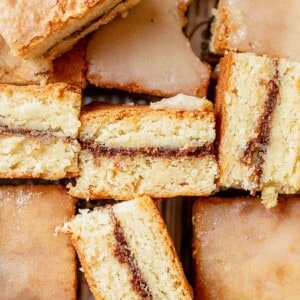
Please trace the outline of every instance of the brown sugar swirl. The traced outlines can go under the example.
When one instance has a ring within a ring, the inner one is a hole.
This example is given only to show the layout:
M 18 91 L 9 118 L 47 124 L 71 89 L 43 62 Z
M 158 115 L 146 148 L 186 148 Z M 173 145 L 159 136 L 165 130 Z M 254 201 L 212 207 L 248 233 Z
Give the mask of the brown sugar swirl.
M 119 220 L 117 218 L 114 213 L 113 208 L 110 209 L 110 214 L 115 224 L 114 229 L 114 234 L 117 244 L 114 254 L 118 259 L 121 264 L 127 264 L 132 276 L 131 283 L 133 290 L 137 292 L 143 300 L 144 299 L 149 300 L 153 299 L 153 295 L 150 291 L 148 286 L 142 275 L 136 260 L 134 256 L 131 252 L 128 244 L 124 235 L 124 232 Z
M 261 179 L 263 171 L 263 166 L 265 159 L 265 157 L 270 140 L 271 122 L 272 115 L 275 109 L 277 102 L 280 88 L 279 81 L 278 59 L 272 59 L 272 63 L 275 69 L 274 74 L 267 84 L 267 88 L 268 92 L 266 100 L 265 100 L 263 112 L 258 121 L 256 132 L 258 133 L 256 137 L 249 140 L 243 154 L 241 161 L 243 163 L 250 166 L 254 166 L 253 177 L 256 187 L 252 192 L 254 195 L 258 189 L 261 189 Z

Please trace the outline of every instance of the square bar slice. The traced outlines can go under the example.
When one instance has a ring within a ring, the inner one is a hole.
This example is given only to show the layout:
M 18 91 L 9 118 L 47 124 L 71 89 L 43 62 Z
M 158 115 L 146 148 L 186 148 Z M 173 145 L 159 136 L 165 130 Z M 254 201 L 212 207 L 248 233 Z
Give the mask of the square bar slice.
M 87 84 L 85 76 L 86 63 L 85 62 L 85 52 L 86 42 L 84 39 L 79 41 L 71 50 L 65 53 L 53 61 L 50 65 L 46 62 L 41 70 L 41 65 L 34 64 L 30 61 L 26 60 L 14 55 L 2 37 L 0 35 L 0 84 L 6 84 L 25 85 L 45 83 L 63 82 L 71 85 L 75 85 L 84 88 Z
M 236 197 L 230 198 L 200 198 L 194 203 L 193 212 L 194 233 L 193 238 L 193 254 L 195 270 L 195 282 L 194 287 L 195 299 L 208 300 L 220 299 L 224 300 L 235 299 L 288 299 L 295 300 L 299 298 L 300 290 L 299 282 L 300 276 L 300 196 L 281 196 L 277 207 L 268 210 L 261 204 L 259 198 Z
M 77 41 L 100 26 L 107 23 L 120 13 L 125 11 L 139 2 L 139 0 L 103 0 L 81 1 L 68 1 L 64 0 L 52 1 L 43 1 L 39 0 L 29 1 L 18 1 L 4 0 L 0 2 L 1 19 L 0 20 L 0 33 L 15 55 L 28 59 L 34 59 L 42 56 L 46 56 L 52 59 L 71 49 Z
M 121 16 L 115 19 L 111 23 L 101 27 L 92 35 L 87 47 L 87 60 L 88 66 L 87 79 L 96 86 L 122 89 L 127 91 L 169 97 L 181 93 L 188 95 L 202 97 L 206 96 L 210 74 L 210 68 L 208 64 L 201 62 L 193 52 L 189 42 L 182 29 L 186 23 L 185 14 L 190 1 L 184 0 L 163 0 L 144 0 L 131 10 L 125 18 Z
M 0 235 L 0 279 L 1 299 L 37 299 L 44 300 L 55 299 L 76 300 L 76 268 L 75 251 L 69 239 L 63 234 L 55 235 L 55 228 L 62 225 L 66 220 L 74 216 L 75 210 L 75 199 L 68 195 L 62 186 L 50 185 L 22 185 L 18 186 L 0 186 L 0 222 L 1 226 Z
M 216 108 L 219 122 L 218 155 L 220 170 L 220 188 L 234 188 L 250 190 L 253 194 L 257 191 L 262 191 L 266 206 L 276 205 L 276 193 L 293 194 L 300 190 L 300 163 L 299 159 L 300 149 L 300 64 L 280 59 L 262 57 L 247 53 L 243 54 L 228 53 L 221 61 L 219 81 L 217 87 Z
M 211 48 L 218 53 L 222 53 L 227 50 L 242 52 L 252 52 L 259 55 L 265 54 L 272 57 L 276 57 L 285 58 L 289 60 L 300 62 L 300 50 L 298 46 L 298 41 L 300 33 L 300 26 L 297 24 L 300 17 L 300 8 L 298 0 L 288 0 L 284 1 L 280 0 L 265 1 L 257 0 L 219 0 L 218 9 L 214 12 L 216 19 L 213 28 L 213 35 L 211 43 Z
M 131 199 L 136 195 L 141 195 L 145 194 L 155 198 L 183 195 L 196 196 L 208 195 L 216 190 L 215 180 L 218 173 L 213 144 L 215 139 L 215 121 L 212 103 L 204 99 L 180 95 L 173 98 L 166 99 L 148 106 L 116 105 L 93 104 L 87 107 L 81 117 L 82 124 L 79 136 L 82 149 L 80 156 L 80 171 L 75 186 L 70 185 L 70 193 L 76 197 L 94 199 L 113 198 L 117 200 Z
M 39 178 L 56 180 L 66 177 L 72 177 L 78 175 L 78 158 L 80 146 L 77 140 L 78 132 L 80 124 L 79 117 L 81 105 L 81 92 L 79 88 L 60 83 L 62 84 L 52 84 L 44 86 L 26 86 L 0 85 L 0 178 Z
M 162 218 L 152 200 L 145 196 L 128 201 L 96 208 L 92 211 L 85 210 L 64 225 L 63 231 L 69 234 L 78 254 L 89 285 L 96 300 L 105 299 L 110 300 L 119 299 L 180 299 L 184 300 L 192 299 L 192 291 L 186 279 L 172 242 Z

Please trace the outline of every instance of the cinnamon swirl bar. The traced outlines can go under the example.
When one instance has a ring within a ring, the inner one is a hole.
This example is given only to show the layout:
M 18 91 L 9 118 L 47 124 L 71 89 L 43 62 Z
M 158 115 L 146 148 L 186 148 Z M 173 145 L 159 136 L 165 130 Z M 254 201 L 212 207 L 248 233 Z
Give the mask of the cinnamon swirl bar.
M 186 279 L 169 234 L 157 208 L 150 198 L 145 196 L 136 199 L 102 207 L 96 208 L 92 211 L 85 210 L 64 225 L 62 230 L 70 236 L 78 254 L 89 285 L 95 299 L 171 299 L 192 299 L 192 291 Z
M 300 163 L 299 159 L 300 149 L 300 90 L 299 86 L 300 70 L 300 64 L 294 63 L 281 59 L 261 57 L 250 54 L 240 54 L 229 53 L 221 61 L 219 82 L 217 88 L 216 106 L 219 120 L 218 156 L 220 168 L 220 186 L 224 188 L 234 188 L 250 190 L 254 195 L 256 191 L 262 191 L 262 198 L 267 207 L 276 205 L 276 193 L 291 194 L 300 191 Z
M 136 195 L 149 195 L 155 198 L 160 197 L 172 197 L 180 195 L 208 195 L 216 190 L 215 180 L 218 172 L 213 145 L 215 138 L 215 122 L 212 103 L 206 100 L 189 96 L 178 95 L 172 98 L 166 99 L 148 106 L 118 106 L 95 104 L 88 106 L 81 116 L 81 126 L 79 137 L 82 149 L 80 156 L 80 173 L 75 186 L 70 185 L 70 194 L 78 197 L 92 199 L 113 198 L 119 200 L 130 199 Z
M 66 177 L 72 177 L 78 174 L 78 158 L 80 147 L 77 137 L 80 124 L 79 120 L 79 116 L 81 105 L 81 89 L 63 84 L 54 84 L 43 86 L 22 86 L 4 85 L 3 83 L 0 87 L 0 178 L 39 178 L 56 180 Z

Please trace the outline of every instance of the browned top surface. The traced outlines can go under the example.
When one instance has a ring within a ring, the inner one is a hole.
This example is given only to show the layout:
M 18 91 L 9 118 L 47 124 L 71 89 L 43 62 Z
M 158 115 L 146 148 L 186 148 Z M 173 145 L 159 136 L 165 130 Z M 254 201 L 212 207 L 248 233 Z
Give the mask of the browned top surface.
M 27 55 L 31 51 L 37 47 L 51 36 L 69 25 L 75 20 L 79 20 L 86 16 L 93 7 L 104 2 L 110 2 L 113 0 L 87 0 L 79 1 L 57 0 L 41 1 L 43 0 L 23 1 L 17 1 L 5 0 L 0 2 L 1 19 L 0 20 L 0 32 L 9 46 L 21 56 Z
M 79 41 L 72 49 L 53 61 L 53 70 L 51 70 L 51 65 L 45 66 L 45 69 L 35 66 L 30 62 L 14 55 L 11 51 L 0 35 L 0 83 L 23 85 L 38 84 L 42 81 L 46 80 L 48 82 L 63 82 L 83 88 L 87 85 L 85 74 L 86 69 L 85 58 L 85 51 L 86 41 L 84 40 Z
M 125 118 L 129 116 L 136 116 L 137 119 L 147 114 L 157 115 L 158 119 L 162 115 L 170 115 L 180 119 L 187 117 L 197 119 L 211 114 L 212 123 L 214 121 L 213 108 L 210 102 L 207 101 L 202 110 L 187 110 L 165 109 L 153 109 L 146 105 L 116 105 L 100 102 L 94 102 L 84 107 L 81 117 L 81 122 L 93 122 L 97 123 L 97 120 L 101 118 L 106 117 L 110 118 L 111 120 L 115 119 L 119 120 Z
M 76 294 L 75 253 L 68 239 L 62 235 L 54 236 L 55 227 L 61 225 L 66 220 L 73 216 L 75 211 L 75 200 L 67 194 L 64 188 L 60 186 L 36 186 L 26 185 L 14 187 L 10 186 L 0 186 L 0 222 L 1 226 L 0 237 L 0 279 L 1 299 L 75 299 Z
M 131 10 L 126 18 L 119 17 L 106 26 L 101 27 L 92 37 L 88 44 L 87 51 L 87 60 L 88 64 L 87 79 L 94 85 L 112 88 L 120 88 L 128 91 L 163 96 L 171 96 L 179 93 L 183 93 L 188 95 L 205 96 L 209 81 L 210 69 L 208 65 L 201 62 L 191 50 L 188 39 L 184 35 L 182 31 L 184 24 L 184 14 L 188 1 L 160 0 L 144 0 Z
M 278 0 L 267 1 L 255 0 L 220 0 L 218 7 L 218 17 L 215 29 L 214 46 L 218 52 L 223 52 L 226 50 L 231 50 L 241 52 L 253 52 L 259 55 L 266 54 L 273 57 L 282 57 L 296 61 L 300 61 L 300 51 L 298 46 L 298 42 L 300 31 L 297 21 L 299 20 L 300 13 L 299 0 L 288 0 L 284 1 Z
M 203 198 L 196 201 L 193 208 L 194 234 L 194 254 L 196 276 L 195 287 L 197 294 L 197 299 L 296 299 L 300 292 L 299 284 L 300 276 L 300 199 L 298 195 L 291 197 L 280 197 L 278 205 L 268 211 L 260 202 L 260 198 L 247 198 L 243 197 L 229 198 Z

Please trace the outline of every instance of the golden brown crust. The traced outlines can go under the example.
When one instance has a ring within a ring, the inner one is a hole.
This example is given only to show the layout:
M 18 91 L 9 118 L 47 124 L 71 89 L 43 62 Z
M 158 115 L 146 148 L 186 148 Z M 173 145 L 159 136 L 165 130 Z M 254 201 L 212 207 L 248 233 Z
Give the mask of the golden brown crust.
M 5 95 L 8 97 L 13 97 L 14 92 L 28 94 L 36 98 L 41 99 L 45 98 L 52 97 L 57 101 L 65 101 L 67 96 L 68 98 L 72 92 L 72 99 L 75 95 L 77 100 L 81 100 L 82 94 L 81 89 L 78 87 L 66 84 L 67 83 L 54 83 L 43 86 L 34 85 L 24 86 L 17 86 L 6 84 L 0 84 L 0 93 Z
M 78 238 L 73 235 L 69 232 L 67 232 L 67 234 L 70 238 L 78 256 L 82 267 L 84 271 L 84 275 L 88 283 L 88 285 L 95 299 L 96 300 L 104 300 L 103 296 L 101 295 L 99 290 L 97 289 L 97 285 L 95 281 L 88 263 L 87 264 L 86 259 L 84 253 L 80 248 L 78 242 L 77 243 Z
M 165 0 L 163 5 L 157 0 L 145 0 L 133 9 L 126 18 L 117 18 L 110 25 L 100 28 L 91 38 L 87 47 L 87 78 L 90 83 L 97 86 L 109 88 L 116 88 L 137 93 L 168 97 L 181 93 L 194 96 L 202 97 L 206 95 L 210 74 L 210 66 L 200 61 L 191 50 L 188 45 L 188 41 L 182 31 L 185 21 L 184 13 L 190 1 L 181 1 Z M 156 42 L 152 43 L 154 35 Z M 153 60 L 153 65 L 147 62 Z M 172 44 L 173 38 L 176 44 Z M 113 34 L 114 39 L 110 39 Z
M 87 86 L 87 82 L 85 74 L 86 70 L 85 51 L 87 41 L 84 39 L 82 39 L 69 51 L 57 58 L 53 62 L 53 72 L 48 81 L 51 82 L 63 82 L 68 84 L 77 86 L 81 88 L 85 88 Z
M 132 194 L 129 194 L 125 192 L 123 193 L 119 192 L 119 193 L 112 196 L 112 193 L 100 192 L 98 191 L 95 193 L 91 190 L 85 192 L 81 192 L 73 189 L 68 191 L 68 192 L 71 196 L 83 199 L 96 200 L 113 199 L 117 201 L 129 200 L 132 199 Z M 173 198 L 179 196 L 178 194 L 174 193 L 168 193 L 164 192 L 166 193 L 147 193 L 147 197 L 148 196 L 154 199 L 165 198 Z M 195 197 L 199 196 L 203 197 L 207 197 L 211 195 L 211 193 L 204 193 L 200 194 L 199 192 L 195 193 L 196 192 L 186 192 L 185 191 L 184 196 L 189 197 Z
M 143 209 L 147 211 L 152 211 L 153 216 L 153 220 L 157 220 L 156 221 L 159 225 L 161 229 L 159 231 L 164 237 L 165 247 L 169 249 L 170 253 L 173 258 L 172 260 L 173 262 L 173 267 L 176 269 L 178 278 L 179 278 L 179 282 L 183 283 L 182 286 L 188 288 L 186 289 L 185 290 L 186 294 L 190 296 L 193 295 L 193 290 L 186 278 L 184 274 L 183 268 L 177 256 L 176 249 L 175 249 L 173 241 L 168 231 L 168 229 L 164 221 L 161 213 L 155 204 L 151 196 L 142 196 L 136 199 L 139 199 L 138 205 L 146 207 Z
M 80 120 L 82 123 L 87 122 L 93 122 L 97 123 L 100 118 L 107 117 L 112 120 L 120 120 L 125 118 L 129 116 L 135 116 L 136 120 L 146 113 L 151 113 L 158 116 L 163 115 L 173 115 L 180 120 L 181 119 L 190 117 L 199 119 L 204 117 L 211 116 L 211 122 L 214 122 L 213 108 L 210 102 L 206 101 L 200 111 L 194 110 L 190 111 L 190 110 L 161 109 L 154 109 L 149 106 L 145 105 L 115 105 L 106 103 L 94 102 L 84 107 L 82 111 Z
M 216 91 L 215 111 L 216 119 L 216 131 L 217 135 L 216 142 L 218 157 L 217 156 L 219 166 L 220 176 L 218 177 L 222 177 L 222 169 L 227 167 L 223 164 L 227 164 L 223 160 L 222 152 L 223 148 L 220 146 L 222 142 L 222 138 L 226 129 L 226 120 L 227 116 L 225 103 L 224 99 L 225 95 L 229 88 L 229 84 L 231 76 L 232 70 L 231 66 L 234 64 L 234 56 L 231 52 L 226 55 L 220 60 L 220 69 Z

